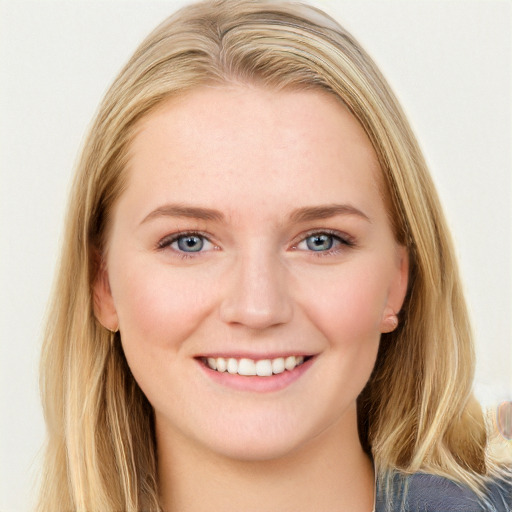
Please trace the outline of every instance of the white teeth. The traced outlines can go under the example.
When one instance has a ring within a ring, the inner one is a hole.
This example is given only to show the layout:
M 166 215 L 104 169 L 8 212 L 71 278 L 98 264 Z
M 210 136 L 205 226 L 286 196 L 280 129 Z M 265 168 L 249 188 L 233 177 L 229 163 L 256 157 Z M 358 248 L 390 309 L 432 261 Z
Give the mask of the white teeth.
M 244 358 L 239 361 L 238 366 L 238 374 L 248 376 L 253 376 L 257 374 L 257 370 L 255 362 L 253 360 Z
M 238 372 L 238 362 L 236 359 L 232 358 L 229 358 L 227 362 L 227 369 L 228 373 L 233 374 L 239 373 Z
M 272 371 L 274 374 L 278 374 L 284 372 L 285 370 L 285 363 L 284 358 L 277 358 L 272 361 Z
M 284 360 L 285 369 L 290 371 L 294 369 L 296 365 L 296 360 L 295 356 L 289 356 Z
M 258 360 L 255 365 L 256 367 L 256 372 L 258 376 L 271 376 L 272 374 L 272 364 L 270 360 Z
M 231 374 L 237 374 L 245 376 L 253 376 L 257 375 L 263 377 L 269 376 L 282 373 L 286 370 L 291 371 L 296 367 L 304 363 L 304 356 L 290 356 L 285 358 L 281 357 L 272 360 L 268 359 L 256 360 L 245 358 L 238 359 L 232 358 L 208 358 L 204 360 L 208 367 L 219 372 L 227 372 Z
M 216 361 L 216 368 L 213 368 L 211 365 L 210 368 L 215 369 L 220 372 L 225 372 L 227 369 L 227 363 L 226 359 L 222 358 L 218 358 L 214 361 Z

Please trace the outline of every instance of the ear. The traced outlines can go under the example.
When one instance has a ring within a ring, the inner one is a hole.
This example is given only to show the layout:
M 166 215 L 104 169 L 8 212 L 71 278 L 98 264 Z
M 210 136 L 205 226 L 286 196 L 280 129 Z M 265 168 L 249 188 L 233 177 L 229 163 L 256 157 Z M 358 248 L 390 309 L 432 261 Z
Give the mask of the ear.
M 108 272 L 103 258 L 99 264 L 93 286 L 94 313 L 97 319 L 103 326 L 111 331 L 117 331 L 119 324 L 119 322 L 114 302 L 112 295 L 108 277 Z
M 388 299 L 382 315 L 381 324 L 381 332 L 384 333 L 392 332 L 398 325 L 398 314 L 401 309 L 407 293 L 409 277 L 409 256 L 407 250 L 404 246 L 399 246 L 397 250 L 397 266 L 395 274 L 389 290 Z

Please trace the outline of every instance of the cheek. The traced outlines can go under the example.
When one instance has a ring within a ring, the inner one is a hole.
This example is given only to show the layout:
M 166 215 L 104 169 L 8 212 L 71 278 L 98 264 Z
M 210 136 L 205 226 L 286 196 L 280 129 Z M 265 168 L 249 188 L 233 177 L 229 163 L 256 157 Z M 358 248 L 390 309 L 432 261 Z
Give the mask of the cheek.
M 348 267 L 333 273 L 321 280 L 315 282 L 315 295 L 308 294 L 304 307 L 311 319 L 331 343 L 349 346 L 354 345 L 358 346 L 366 340 L 377 343 L 380 338 L 380 329 L 381 321 L 388 294 L 388 286 L 382 272 L 373 272 L 363 265 L 356 267 Z
M 113 279 L 112 288 L 124 345 L 148 349 L 155 348 L 179 348 L 181 344 L 194 330 L 199 322 L 211 309 L 214 291 L 208 284 L 208 280 L 202 278 L 199 272 L 184 272 L 167 265 L 155 266 L 140 261 L 129 264 L 129 270 L 120 269 L 119 279 Z
M 123 349 L 127 362 L 136 381 L 153 406 L 157 408 L 168 407 L 170 403 L 174 403 L 174 407 L 181 411 L 180 392 L 169 394 L 169 388 L 178 390 L 183 383 L 179 369 L 187 359 L 187 341 L 211 310 L 213 290 L 206 286 L 200 275 L 180 271 L 167 265 L 157 266 L 140 261 L 138 264 L 130 264 L 130 271 L 122 272 L 113 283 L 114 299 L 118 314 Z

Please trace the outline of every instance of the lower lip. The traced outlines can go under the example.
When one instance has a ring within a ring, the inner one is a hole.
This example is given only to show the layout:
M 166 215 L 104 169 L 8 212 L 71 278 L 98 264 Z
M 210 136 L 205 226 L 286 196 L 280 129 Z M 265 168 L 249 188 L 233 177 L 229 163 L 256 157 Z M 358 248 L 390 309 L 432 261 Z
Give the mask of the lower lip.
M 281 373 L 266 377 L 254 376 L 244 376 L 227 372 L 219 372 L 208 367 L 201 361 L 197 359 L 197 362 L 203 372 L 211 379 L 218 384 L 240 391 L 264 393 L 279 391 L 287 387 L 300 378 L 312 365 L 315 358 L 312 357 L 292 370 L 286 370 Z

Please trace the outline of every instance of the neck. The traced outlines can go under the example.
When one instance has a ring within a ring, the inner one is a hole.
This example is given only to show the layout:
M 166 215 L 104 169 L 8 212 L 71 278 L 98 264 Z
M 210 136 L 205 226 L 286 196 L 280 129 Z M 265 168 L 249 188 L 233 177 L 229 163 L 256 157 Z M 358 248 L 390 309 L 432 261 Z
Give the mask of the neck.
M 160 435 L 157 424 L 157 437 L 160 493 L 165 512 L 205 512 L 213 510 L 242 510 L 246 512 L 268 512 L 278 510 L 282 512 L 304 512 L 313 510 L 335 512 L 369 512 L 373 509 L 374 477 L 372 464 L 360 445 L 355 420 L 349 432 L 339 425 L 335 425 L 292 453 L 278 459 L 258 461 L 234 460 L 192 444 L 178 435 Z

